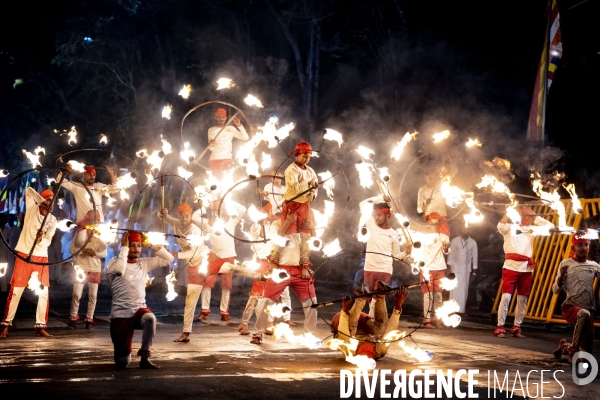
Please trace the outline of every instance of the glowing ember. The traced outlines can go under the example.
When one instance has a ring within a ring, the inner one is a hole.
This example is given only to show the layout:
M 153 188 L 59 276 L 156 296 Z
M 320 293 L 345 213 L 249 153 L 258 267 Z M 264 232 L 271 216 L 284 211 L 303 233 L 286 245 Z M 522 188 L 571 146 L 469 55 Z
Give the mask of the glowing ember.
M 359 176 L 360 184 L 363 188 L 369 188 L 373 185 L 372 172 L 373 168 L 371 164 L 364 162 L 355 165 L 359 172 Z
M 337 142 L 339 147 L 340 147 L 343 142 L 342 134 L 332 129 L 326 129 L 328 128 L 325 129 L 326 133 L 323 137 L 324 139 Z
M 145 234 L 147 242 L 152 245 L 167 245 L 166 237 L 164 233 L 160 232 L 151 231 L 146 233 Z
M 575 191 L 575 184 L 573 183 L 569 184 L 563 183 L 562 185 L 572 198 L 572 211 L 577 214 L 579 214 L 583 212 L 582 206 L 580 201 Z
M 471 147 L 476 146 L 481 147 L 482 145 L 482 143 L 477 138 L 473 139 L 469 138 L 467 142 L 466 143 L 466 147 L 471 148 Z
M 272 272 L 269 276 L 265 276 L 265 277 L 270 278 L 273 282 L 278 283 L 280 283 L 290 278 L 290 276 L 286 270 L 277 268 L 273 268 Z
M 66 220 L 61 220 L 57 223 L 56 228 L 63 232 L 67 232 L 74 228 L 76 224 L 74 222 L 64 219 Z
M 267 218 L 267 214 L 258 210 L 255 206 L 254 204 L 253 204 L 248 207 L 247 213 L 253 222 L 257 222 L 266 218 Z
M 68 140 L 68 144 L 72 146 L 73 144 L 77 143 L 77 132 L 75 126 L 72 126 L 70 131 L 66 133 L 69 138 Z
M 105 146 L 107 144 L 108 140 L 107 136 L 103 134 L 100 134 L 100 138 L 99 143 L 101 146 Z
M 7 269 L 8 263 L 0 263 L 0 277 L 1 277 L 5 276 Z
M 458 279 L 455 277 L 454 279 L 450 279 L 446 277 L 439 279 L 439 285 L 441 289 L 449 291 L 454 289 L 456 288 L 458 283 Z
M 332 179 L 332 175 L 329 171 L 325 171 L 327 172 L 318 173 L 318 175 L 324 183 L 323 183 L 322 187 L 326 192 L 329 198 L 333 199 L 333 190 L 335 186 L 335 182 L 333 178 Z
M 391 158 L 395 159 L 397 161 L 399 160 L 403 151 L 403 150 L 408 143 L 409 142 L 416 139 L 417 132 L 415 132 L 411 134 L 407 132 L 403 137 L 401 141 L 397 143 L 396 147 L 392 150 Z
M 189 163 L 195 159 L 195 154 L 193 150 L 191 148 L 190 144 L 187 140 L 184 144 L 184 149 L 180 153 L 181 158 L 189 164 Z
M 86 277 L 85 273 L 78 265 L 74 265 L 75 275 L 76 280 L 80 283 L 84 282 L 84 281 Z
M 73 171 L 79 172 L 83 173 L 85 170 L 85 164 L 79 162 L 74 160 L 71 160 L 67 162 L 71 167 Z
M 375 152 L 373 150 L 366 147 L 362 145 L 359 145 L 357 149 L 355 151 L 364 159 L 369 160 L 373 156 Z
M 9 174 L 8 170 L 4 169 L 0 169 L 0 178 L 7 177 Z
M 450 326 L 455 327 L 459 325 L 461 321 L 461 317 L 457 314 L 460 310 L 460 306 L 456 300 L 450 300 L 442 303 L 442 306 L 436 309 L 435 311 L 437 318 L 442 320 L 446 326 Z
M 250 106 L 255 106 L 259 108 L 264 108 L 264 107 L 258 98 L 250 94 L 248 94 L 246 98 L 242 101 L 245 101 L 243 102 Z
M 432 136 L 434 140 L 434 143 L 438 143 L 446 139 L 450 136 L 450 131 L 448 130 L 444 130 L 444 131 L 437 133 L 433 134 Z
M 264 171 L 270 168 L 272 164 L 272 158 L 270 154 L 265 154 L 267 153 L 262 152 L 262 160 L 260 166 L 263 171 Z
M 294 333 L 288 324 L 284 322 L 281 322 L 274 327 L 273 334 L 273 338 L 276 340 L 281 338 L 285 338 L 289 343 L 294 344 L 299 344 L 304 346 L 310 349 L 316 349 L 322 346 L 322 341 L 314 336 L 312 333 L 308 332 L 298 336 L 294 334 Z
M 187 169 L 180 166 L 180 167 L 177 168 L 177 172 L 179 176 L 186 180 L 190 178 L 193 174 L 193 173 L 187 170 Z
M 28 286 L 27 286 L 30 290 L 34 291 L 35 294 L 39 296 L 45 289 L 45 288 L 41 283 L 39 280 L 38 275 L 39 274 L 37 271 L 33 271 L 28 281 Z
M 231 79 L 227 78 L 219 78 L 217 81 L 218 86 L 217 86 L 216 90 L 219 90 L 231 88 L 235 86 L 235 85 Z
M 275 318 L 282 318 L 287 315 L 291 312 L 291 310 L 286 304 L 282 303 L 277 303 L 267 306 L 266 311 L 266 313 Z
M 309 249 L 312 251 L 317 251 L 321 250 L 322 246 L 322 241 L 320 238 L 316 237 L 311 237 L 309 240 L 308 245 L 309 243 Z
M 177 297 L 177 293 L 176 293 L 174 288 L 177 281 L 175 275 L 175 271 L 172 271 L 166 278 L 166 282 L 168 287 L 168 291 L 166 295 L 166 297 L 167 301 L 171 301 L 175 299 Z
M 425 363 L 431 361 L 433 357 L 433 355 L 431 352 L 423 350 L 417 347 L 412 346 L 407 344 L 403 341 L 399 341 L 399 345 L 409 357 L 413 358 L 422 363 Z
M 172 107 L 170 104 L 168 104 L 164 106 L 162 112 L 162 118 L 169 119 L 169 121 L 171 117 Z
M 339 239 L 336 238 L 336 239 L 328 244 L 328 245 L 324 246 L 322 250 L 325 256 L 330 257 L 331 257 L 339 253 L 342 249 L 339 243 Z
M 178 95 L 185 99 L 188 99 L 192 90 L 192 89 L 191 85 L 187 84 L 186 86 L 185 84 L 179 92 Z

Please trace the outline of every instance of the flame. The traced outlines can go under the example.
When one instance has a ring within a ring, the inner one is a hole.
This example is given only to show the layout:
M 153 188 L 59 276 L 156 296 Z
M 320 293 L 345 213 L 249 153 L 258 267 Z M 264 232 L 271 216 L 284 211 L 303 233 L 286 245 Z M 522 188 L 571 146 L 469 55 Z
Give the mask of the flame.
M 588 229 L 584 235 L 582 237 L 589 240 L 596 240 L 599 238 L 599 234 L 597 230 L 592 229 Z M 0 268 L 1 270 L 1 266 Z
M 287 323 L 281 322 L 274 327 L 273 334 L 273 339 L 278 340 L 276 339 L 285 338 L 290 344 L 299 344 L 304 346 L 310 349 L 316 349 L 321 347 L 322 341 L 314 336 L 312 333 L 308 332 L 301 335 L 295 335 L 291 328 Z
M 47 178 L 47 184 L 50 185 L 53 183 L 56 183 L 56 179 L 48 176 L 46 176 Z
M 199 266 L 198 271 L 199 274 L 204 275 L 208 272 L 208 260 L 209 250 L 205 245 L 202 249 L 202 260 Z
M 41 283 L 38 278 L 38 271 L 33 271 L 28 281 L 28 286 L 27 286 L 30 290 L 34 291 L 35 295 L 39 295 L 43 292 L 45 288 Z
M 4 169 L 0 169 L 0 178 L 7 177 L 9 174 L 8 170 Z
M 434 140 L 434 143 L 437 143 L 442 141 L 446 139 L 450 136 L 450 131 L 448 130 L 444 130 L 444 131 L 437 133 L 433 134 L 432 136 Z
M 272 273 L 269 275 L 265 275 L 265 278 L 270 279 L 274 282 L 276 283 L 280 283 L 290 278 L 290 276 L 286 270 L 285 269 L 273 268 Z
M 174 289 L 176 281 L 175 271 L 172 271 L 172 272 L 168 274 L 166 278 L 166 282 L 168 287 L 168 291 L 166 295 L 166 297 L 167 301 L 171 301 L 175 299 L 177 296 L 177 294 Z
M 325 191 L 330 199 L 333 199 L 333 190 L 335 186 L 335 182 L 333 178 L 332 179 L 332 174 L 328 171 L 320 173 L 316 174 L 322 179 L 320 180 L 324 182 L 322 186 Z
M 186 235 L 186 240 L 190 246 L 202 246 L 208 238 L 206 236 L 196 235 L 188 235 L 187 237 Z
M 339 243 L 339 239 L 336 238 L 336 239 L 325 246 L 324 246 L 322 250 L 325 256 L 330 257 L 331 257 L 337 254 L 342 250 Z
M 511 165 L 509 160 L 503 159 L 499 157 L 495 157 L 493 160 L 489 161 L 485 161 L 484 163 L 486 166 L 499 168 L 505 170 L 510 170 Z
M 291 130 L 295 129 L 295 123 L 288 123 L 282 127 L 277 130 L 274 136 L 274 141 L 275 139 L 278 143 L 279 142 L 288 137 Z M 269 147 L 271 147 L 270 145 L 269 143 Z
M 359 145 L 357 149 L 355 150 L 363 159 L 367 159 L 368 160 L 372 158 L 370 157 L 376 153 L 373 150 L 362 145 Z
M 184 168 L 180 166 L 177 170 L 178 175 L 187 180 L 188 179 L 193 175 L 193 173 Z
M 264 108 L 264 107 L 258 98 L 250 94 L 248 94 L 246 98 L 242 101 L 245 101 L 243 102 L 250 106 L 255 106 L 259 108 Z
M 321 239 L 320 238 L 315 236 L 310 238 L 308 244 L 309 242 L 309 249 L 312 251 L 317 251 L 321 250 L 323 244 Z
M 254 177 L 260 176 L 259 164 L 258 163 L 254 154 L 252 154 L 250 158 L 249 157 L 248 162 L 246 166 L 246 174 L 249 176 L 256 176 Z
M 268 169 L 271 167 L 272 163 L 272 159 L 271 155 L 266 153 L 262 152 L 262 160 L 260 166 L 263 171 Z
M 56 228 L 63 232 L 68 232 L 75 227 L 76 224 L 69 220 L 68 220 L 64 219 L 66 220 L 61 220 L 57 223 Z
M 313 216 L 317 225 L 316 229 L 317 235 L 319 238 L 324 230 L 320 228 L 325 228 L 328 224 L 331 217 L 333 216 L 335 208 L 335 202 L 328 200 L 324 200 L 324 209 L 322 213 L 316 209 L 312 209 Z
M 323 137 L 324 139 L 337 142 L 339 147 L 340 147 L 343 142 L 342 134 L 332 129 L 325 128 L 326 133 Z
M 71 160 L 67 162 L 71 167 L 73 171 L 79 172 L 83 173 L 85 170 L 85 164 L 79 162 L 74 160 Z
M 267 306 L 266 311 L 266 313 L 275 318 L 282 318 L 285 316 L 290 314 L 292 310 L 285 304 L 283 303 L 277 303 Z
M 5 276 L 7 269 L 8 263 L 0 263 L 0 277 L 1 277 Z
M 24 155 L 28 158 L 29 162 L 32 164 L 33 168 L 39 166 L 41 167 L 42 165 L 40 161 L 40 157 L 37 152 L 34 154 L 29 152 L 24 149 L 22 151 Z
M 146 185 L 147 184 L 151 185 L 149 186 L 154 186 L 155 182 L 153 182 L 154 178 L 154 177 L 149 171 L 145 171 L 145 175 L 147 179 Z
M 369 240 L 370 236 L 370 230 L 365 226 L 361 227 L 360 226 L 357 235 L 357 240 L 363 243 L 365 243 Z
M 190 84 L 186 84 L 188 85 L 183 85 L 182 89 L 179 91 L 178 95 L 185 99 L 188 99 L 192 90 L 192 88 Z
M 169 119 L 169 121 L 171 117 L 172 107 L 171 105 L 167 103 L 163 108 L 162 111 L 162 118 Z
M 96 225 L 92 225 L 94 231 L 93 233 L 100 238 L 99 239 L 108 244 L 115 242 L 117 240 L 117 236 L 118 220 L 112 220 L 107 223 Z
M 491 187 L 493 192 L 498 193 L 509 193 L 508 187 L 494 176 L 489 174 L 485 174 L 487 175 L 483 176 L 480 183 L 476 184 L 477 188 Z
M 218 84 L 216 90 L 219 90 L 231 88 L 235 86 L 235 85 L 231 79 L 227 78 L 219 78 L 216 83 Z
M 163 143 L 162 148 L 163 151 L 165 155 L 172 153 L 172 146 L 166 139 L 165 140 L 161 134 L 161 142 Z
M 474 139 L 468 138 L 468 140 L 466 143 L 466 147 L 472 148 L 470 147 L 476 146 L 481 147 L 482 145 L 483 144 L 479 141 L 480 140 L 476 138 Z
M 266 218 L 267 218 L 267 214 L 258 210 L 254 204 L 253 204 L 249 206 L 247 212 L 250 218 L 253 222 L 257 222 Z
M 136 156 L 140 158 L 145 158 L 149 156 L 149 155 L 146 149 L 142 149 L 136 152 Z
M 225 222 L 223 218 L 219 217 L 217 217 L 212 227 L 212 230 L 215 235 L 219 235 L 223 234 Z
M 360 185 L 364 188 L 370 188 L 373 184 L 372 174 L 372 170 L 373 166 L 370 164 L 363 161 L 362 163 L 356 165 L 356 167 L 359 172 Z
M 75 126 L 72 126 L 69 132 L 65 133 L 67 134 L 69 138 L 68 140 L 68 144 L 72 146 L 73 144 L 77 143 L 77 132 Z
M 484 217 L 482 213 L 477 209 L 474 203 L 474 198 L 473 194 L 469 192 L 466 195 L 465 199 L 465 203 L 471 211 L 469 214 L 464 214 L 463 217 L 465 222 L 465 226 L 468 227 L 469 225 L 483 221 Z
M 118 189 L 123 190 L 130 188 L 132 185 L 137 184 L 136 179 L 131 176 L 131 172 L 117 178 L 116 184 L 115 184 Z
M 439 285 L 441 289 L 449 291 L 455 289 L 457 286 L 458 282 L 458 278 L 450 279 L 446 277 L 439 279 Z
M 415 132 L 411 134 L 407 132 L 403 137 L 400 142 L 398 142 L 396 146 L 392 151 L 391 158 L 395 159 L 397 161 L 399 160 L 403 151 L 403 150 L 408 143 L 412 140 L 416 140 L 416 136 L 419 132 Z
M 557 212 L 558 216 L 558 229 L 562 230 L 568 228 L 566 224 L 566 214 L 564 204 L 560 200 L 560 196 L 555 188 L 552 192 L 547 192 L 543 190 L 543 186 L 538 174 L 538 178 L 533 180 L 532 184 L 534 192 L 543 200 L 549 202 L 549 207 Z
M 101 146 L 105 146 L 107 144 L 108 140 L 107 136 L 103 134 L 100 134 L 100 138 L 99 143 Z
M 450 207 L 455 208 L 464 201 L 466 193 L 462 190 L 457 187 L 450 184 L 450 177 L 446 176 L 442 180 L 440 188 L 440 192 L 445 199 L 446 204 Z
M 160 232 L 150 231 L 152 232 L 146 232 L 145 234 L 147 242 L 151 244 L 152 245 L 167 245 L 166 237 L 164 233 Z
M 85 273 L 78 265 L 74 265 L 75 275 L 76 280 L 80 283 L 84 282 L 86 277 Z
M 194 151 L 189 147 L 191 147 L 189 142 L 187 140 L 184 144 L 184 149 L 180 153 L 181 158 L 189 165 L 189 163 L 195 159 L 195 155 Z
M 430 352 L 407 344 L 403 341 L 399 341 L 399 345 L 409 357 L 413 358 L 417 360 L 422 363 L 430 362 L 434 355 Z
M 461 321 L 460 315 L 452 313 L 458 313 L 460 310 L 460 306 L 456 300 L 450 300 L 442 303 L 442 306 L 436 309 L 435 311 L 437 318 L 442 320 L 445 325 L 454 327 L 458 326 Z
M 261 263 L 253 259 L 254 260 L 249 260 L 244 262 L 243 265 L 244 267 L 253 271 L 256 271 L 261 265 Z
M 583 211 L 581 203 L 575 191 L 575 183 L 567 184 L 563 182 L 562 186 L 567 190 L 572 199 L 572 209 L 574 213 L 579 214 Z
M 346 361 L 351 363 L 355 365 L 360 369 L 374 369 L 376 366 L 376 362 L 375 360 L 364 355 L 355 356 L 356 349 L 358 345 L 358 340 L 353 338 L 349 338 L 349 343 L 339 339 L 331 339 L 326 342 L 326 345 L 332 350 L 340 350 L 346 357 Z
M 117 205 L 117 200 L 110 195 L 108 194 L 106 195 L 107 199 L 107 206 L 109 207 L 113 207 Z
M 401 331 L 397 330 L 395 330 L 388 332 L 383 338 L 383 340 L 387 342 L 391 342 L 396 341 L 405 337 L 406 337 L 406 332 Z M 385 343 L 389 346 L 390 343 Z

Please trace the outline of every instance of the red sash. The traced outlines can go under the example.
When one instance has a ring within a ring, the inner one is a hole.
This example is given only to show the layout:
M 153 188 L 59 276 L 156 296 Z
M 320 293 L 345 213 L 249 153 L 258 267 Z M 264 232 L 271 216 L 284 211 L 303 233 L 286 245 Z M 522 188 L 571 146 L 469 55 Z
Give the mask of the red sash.
M 534 269 L 536 266 L 534 259 L 517 253 L 506 253 L 505 256 L 505 260 L 522 261 L 527 261 L 528 265 L 531 265 Z

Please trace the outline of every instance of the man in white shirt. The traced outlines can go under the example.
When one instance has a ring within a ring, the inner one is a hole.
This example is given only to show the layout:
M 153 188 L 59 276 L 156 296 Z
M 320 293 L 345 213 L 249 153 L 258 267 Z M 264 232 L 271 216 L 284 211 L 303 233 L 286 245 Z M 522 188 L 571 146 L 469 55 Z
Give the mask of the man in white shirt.
M 554 227 L 552 223 L 536 215 L 534 211 L 527 205 L 518 205 L 517 210 L 521 219 L 520 224 L 515 226 L 506 214 L 497 225 L 498 231 L 504 236 L 504 244 L 505 260 L 502 271 L 502 295 L 498 309 L 498 316 L 497 329 L 492 333 L 497 337 L 504 338 L 506 332 L 504 326 L 511 298 L 516 287 L 518 292 L 514 323 L 509 333 L 515 337 L 524 338 L 521 332 L 521 325 L 524 318 L 528 297 L 530 293 L 532 284 L 532 272 L 535 265 L 533 258 L 533 236 L 531 230 L 527 226 L 532 225 Z
M 272 207 L 272 214 L 280 214 L 283 207 L 284 197 L 285 192 L 287 188 L 282 184 L 283 176 L 284 176 L 282 172 L 278 172 L 275 168 L 270 171 L 271 175 L 275 176 L 279 176 L 282 178 L 275 178 L 271 181 L 265 185 L 264 190 L 258 188 L 257 192 L 265 197 L 266 200 L 268 200 Z
M 446 263 L 450 268 L 452 273 L 454 273 L 457 284 L 456 288 L 449 292 L 449 299 L 457 301 L 460 306 L 459 313 L 465 313 L 465 309 L 468 297 L 469 285 L 478 267 L 478 250 L 477 243 L 469 235 L 469 231 L 467 227 L 463 225 L 459 231 L 459 235 L 451 240 L 450 244 L 450 248 Z
M 209 150 L 212 152 L 209 158 L 209 168 L 214 176 L 221 180 L 224 173 L 233 167 L 232 142 L 233 138 L 237 138 L 246 141 L 250 139 L 245 129 L 237 117 L 233 117 L 232 121 L 235 127 L 230 125 L 225 126 L 227 119 L 227 111 L 222 108 L 218 108 L 215 114 L 217 125 L 208 129 Z
M 0 325 L 2 325 L 0 336 L 5 338 L 15 316 L 20 299 L 32 276 L 36 275 L 41 290 L 37 290 L 38 300 L 36 315 L 36 322 L 34 326 L 38 336 L 48 337 L 52 335 L 46 333 L 49 307 L 49 273 L 48 260 L 48 248 L 56 230 L 57 220 L 51 213 L 54 194 L 51 190 L 46 189 L 39 194 L 29 186 L 26 190 L 26 210 L 24 224 L 18 241 L 14 249 L 20 257 L 16 258 L 13 275 L 10 283 L 11 287 L 8 297 L 4 317 Z M 22 259 L 29 259 L 31 252 L 30 263 Z
M 150 361 L 151 349 L 156 329 L 156 317 L 147 306 L 145 298 L 146 294 L 145 287 L 148 272 L 156 268 L 167 266 L 173 261 L 173 256 L 161 246 L 149 246 L 152 251 L 156 252 L 157 256 L 150 258 L 139 258 L 142 248 L 140 232 L 125 232 L 122 237 L 119 258 L 113 258 L 108 264 L 108 270 L 112 293 L 110 332 L 114 348 L 114 360 L 117 368 L 124 368 L 128 366 L 131 360 L 132 344 L 134 329 L 143 329 L 142 345 L 137 354 L 141 357 L 140 368 L 147 369 L 156 369 L 160 367 Z

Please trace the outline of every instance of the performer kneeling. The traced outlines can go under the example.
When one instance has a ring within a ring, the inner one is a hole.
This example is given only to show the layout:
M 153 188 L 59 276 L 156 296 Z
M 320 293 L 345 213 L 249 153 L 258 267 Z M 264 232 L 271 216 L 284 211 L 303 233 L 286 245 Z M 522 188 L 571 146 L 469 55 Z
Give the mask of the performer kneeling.
M 110 319 L 111 319 L 110 328 L 111 337 L 114 347 L 114 358 L 117 368 L 124 368 L 128 366 L 131 360 L 131 348 L 134 329 L 143 329 L 142 345 L 137 354 L 141 357 L 140 368 L 155 369 L 160 368 L 148 359 L 155 334 L 156 326 L 156 317 L 146 305 L 145 296 L 145 282 L 149 271 L 157 268 L 166 266 L 174 260 L 173 256 L 161 246 L 147 246 L 159 256 L 150 258 L 139 258 L 142 246 L 141 234 L 137 232 L 125 232 L 122 237 L 120 254 L 118 258 L 113 258 L 108 265 L 109 279 L 113 295 Z

